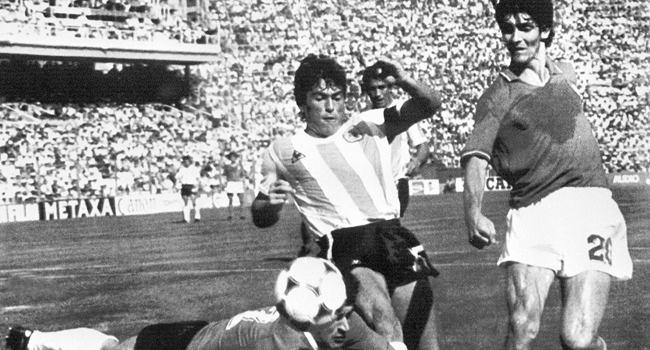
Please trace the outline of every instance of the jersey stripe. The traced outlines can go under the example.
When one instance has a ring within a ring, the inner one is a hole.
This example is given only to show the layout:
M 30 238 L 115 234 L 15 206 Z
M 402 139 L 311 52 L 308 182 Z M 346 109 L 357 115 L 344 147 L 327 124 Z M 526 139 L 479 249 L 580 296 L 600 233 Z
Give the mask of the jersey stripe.
M 306 193 L 311 193 L 309 197 L 304 195 L 300 198 L 308 206 L 307 211 L 310 209 L 316 211 L 316 215 L 321 217 L 325 221 L 331 220 L 325 215 L 328 212 L 337 212 L 343 219 L 345 216 L 341 209 L 347 210 L 347 215 L 354 217 L 362 217 L 363 215 L 358 209 L 349 191 L 333 172 L 331 166 L 334 166 L 333 162 L 328 163 L 326 159 L 337 157 L 336 150 L 330 150 L 324 149 L 323 145 L 319 145 L 307 142 L 301 142 L 301 137 L 294 137 L 293 144 L 296 149 L 303 150 L 307 156 L 299 162 L 305 171 L 309 173 L 313 179 L 312 183 L 307 182 L 305 186 L 309 185 L 309 188 L 305 188 Z M 317 202 L 310 200 L 310 198 L 321 199 Z M 351 224 L 347 219 L 342 224 Z M 338 225 L 340 224 L 332 222 L 332 224 Z
M 366 224 L 377 219 L 391 219 L 396 217 L 399 211 L 399 203 L 392 179 L 390 148 L 382 132 L 378 132 L 358 138 L 343 137 L 344 130 L 326 139 L 316 139 L 301 131 L 292 137 L 276 140 L 272 145 L 270 154 L 280 177 L 288 181 L 295 190 L 294 200 L 310 230 L 320 235 L 328 235 L 333 229 Z
M 339 183 L 343 186 L 345 192 L 354 202 L 354 206 L 359 209 L 364 217 L 379 217 L 379 212 L 376 204 L 381 202 L 383 198 L 376 198 L 378 194 L 384 193 L 383 185 L 377 181 L 377 170 L 373 165 L 373 160 L 368 158 L 368 156 L 374 158 L 371 150 L 369 155 L 364 152 L 364 150 L 358 147 L 345 147 L 345 145 L 330 143 L 331 144 L 321 145 L 318 148 L 322 155 L 325 162 L 330 169 L 338 169 L 339 171 L 333 174 L 337 178 Z M 349 210 L 350 206 L 344 206 L 345 210 Z M 363 187 L 359 186 L 361 183 Z

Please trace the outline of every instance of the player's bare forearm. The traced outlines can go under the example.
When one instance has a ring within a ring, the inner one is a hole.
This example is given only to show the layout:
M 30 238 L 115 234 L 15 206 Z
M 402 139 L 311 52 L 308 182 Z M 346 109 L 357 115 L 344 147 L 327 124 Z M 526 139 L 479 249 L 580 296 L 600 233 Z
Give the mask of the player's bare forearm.
M 431 106 L 431 116 L 440 107 L 441 103 L 440 95 L 434 90 L 428 86 L 408 75 L 400 63 L 399 62 L 383 58 L 381 59 L 393 65 L 395 69 L 394 83 L 408 94 L 414 99 L 419 99 L 423 100 L 425 104 Z
M 416 146 L 416 151 L 414 155 L 407 166 L 407 171 L 406 176 L 413 176 L 417 174 L 419 170 L 423 163 L 427 160 L 429 156 L 429 152 L 428 143 L 424 142 Z
M 464 190 L 463 194 L 465 215 L 465 220 L 468 232 L 469 242 L 476 247 L 480 249 L 495 241 L 495 231 L 493 223 L 482 214 L 482 204 L 486 177 L 487 161 L 477 157 L 472 157 L 465 163 L 464 170 Z
M 465 220 L 469 230 L 473 228 L 475 220 L 481 212 L 482 201 L 484 192 L 484 186 L 486 178 L 486 169 L 487 163 L 485 160 L 475 157 L 471 157 L 464 166 L 464 190 L 463 194 L 465 214 Z
M 411 125 L 421 120 L 429 118 L 441 107 L 442 103 L 439 93 L 427 85 L 420 82 L 408 75 L 400 63 L 383 57 L 381 60 L 394 66 L 395 70 L 395 76 L 390 77 L 386 80 L 395 84 L 411 96 L 411 97 L 400 110 L 401 117 L 407 125 L 405 131 Z

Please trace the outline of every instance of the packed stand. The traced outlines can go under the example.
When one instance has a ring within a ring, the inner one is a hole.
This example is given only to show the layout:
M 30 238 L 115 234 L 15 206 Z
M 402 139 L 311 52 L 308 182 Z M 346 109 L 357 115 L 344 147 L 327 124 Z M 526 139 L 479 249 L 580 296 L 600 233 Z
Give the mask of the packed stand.
M 227 42 L 232 43 L 224 53 L 222 62 L 202 68 L 202 73 L 213 78 L 221 95 L 244 93 L 244 99 L 231 101 L 218 98 L 218 105 L 225 106 L 241 120 L 258 120 L 262 125 L 266 116 L 257 110 L 259 101 L 277 101 L 281 104 L 291 104 L 291 74 L 297 61 L 315 48 L 324 53 L 334 56 L 348 69 L 352 101 L 348 105 L 351 113 L 366 106 L 357 83 L 364 65 L 385 54 L 401 60 L 407 70 L 417 78 L 441 89 L 445 108 L 434 119 L 423 124 L 430 137 L 433 160 L 447 167 L 459 167 L 459 154 L 473 126 L 473 113 L 477 99 L 508 59 L 503 50 L 499 50 L 500 43 L 491 5 L 488 1 L 466 0 L 442 0 L 429 2 L 373 1 L 295 1 L 289 11 L 282 3 L 270 1 L 258 2 L 232 0 L 212 13 L 223 18 L 230 18 L 233 24 Z M 650 154 L 646 136 L 649 129 L 648 105 L 650 90 L 650 49 L 650 6 L 643 1 L 609 0 L 592 0 L 584 2 L 561 1 L 557 3 L 558 36 L 550 50 L 553 56 L 573 62 L 579 75 L 578 89 L 583 96 L 588 116 L 596 128 L 608 171 L 647 171 L 650 167 Z M 283 114 L 278 122 L 282 125 L 288 120 Z
M 375 1 L 298 1 L 291 3 L 275 0 L 259 1 L 229 0 L 211 4 L 206 25 L 190 21 L 181 26 L 206 29 L 219 36 L 220 61 L 194 67 L 192 72 L 202 80 L 194 110 L 190 112 L 133 102 L 133 105 L 107 103 L 64 108 L 38 107 L 61 112 L 54 119 L 67 122 L 53 125 L 5 123 L 0 144 L 4 144 L 0 180 L 21 190 L 18 197 L 7 194 L 10 199 L 51 198 L 81 195 L 111 195 L 144 191 L 152 193 L 174 191 L 173 172 L 180 165 L 180 154 L 191 154 L 205 170 L 207 188 L 218 191 L 219 164 L 223 153 L 235 149 L 242 151 L 250 173 L 249 182 L 254 187 L 261 151 L 270 141 L 302 127 L 292 93 L 293 76 L 298 59 L 315 50 L 334 56 L 349 70 L 350 94 L 348 109 L 351 114 L 364 108 L 366 102 L 358 84 L 363 67 L 384 54 L 400 60 L 411 75 L 439 89 L 444 100 L 443 110 L 432 119 L 422 123 L 430 139 L 432 162 L 445 167 L 459 167 L 459 153 L 472 129 L 474 109 L 479 96 L 508 59 L 499 47 L 500 42 L 490 2 L 474 0 L 440 0 L 427 2 Z M 584 98 L 586 114 L 594 125 L 608 171 L 649 171 L 650 91 L 650 6 L 643 1 L 589 0 L 578 3 L 563 1 L 557 5 L 558 34 L 551 49 L 551 56 L 572 61 L 578 73 L 578 89 Z M 4 120 L 15 118 L 15 113 L 5 113 Z M 49 113 L 37 113 L 40 120 Z
M 11 0 L 2 2 L 0 9 L 0 33 L 5 35 L 22 36 L 56 37 L 57 40 L 78 39 L 134 41 L 145 41 L 158 43 L 212 44 L 217 46 L 220 42 L 216 23 L 199 23 L 195 20 L 183 20 L 180 10 L 163 1 L 154 0 L 150 1 L 78 0 L 41 1 L 35 0 Z
M 239 131 L 229 128 L 216 128 L 212 126 L 213 118 L 184 111 L 166 105 L 150 104 L 143 105 L 113 104 L 76 106 L 71 104 L 62 107 L 22 104 L 17 109 L 4 105 L 5 115 L 12 114 L 15 120 L 26 114 L 55 114 L 54 108 L 58 108 L 60 117 L 46 122 L 3 122 L 0 134 L 0 173 L 0 190 L 2 203 L 20 203 L 54 199 L 101 197 L 139 193 L 175 193 L 178 189 L 174 176 L 180 166 L 182 155 L 191 155 L 203 171 L 202 195 L 214 195 L 225 182 L 220 171 L 224 155 L 234 150 L 242 154 L 244 168 L 250 169 L 249 182 L 254 182 L 254 163 L 258 157 L 256 143 L 247 141 L 244 130 Z

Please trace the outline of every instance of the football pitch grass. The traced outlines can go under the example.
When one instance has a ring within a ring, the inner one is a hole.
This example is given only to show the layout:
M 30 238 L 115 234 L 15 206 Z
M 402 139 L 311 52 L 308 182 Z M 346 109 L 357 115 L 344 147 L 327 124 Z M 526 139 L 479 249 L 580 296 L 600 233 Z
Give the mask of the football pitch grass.
M 180 224 L 181 213 L 123 217 L 82 218 L 57 221 L 0 224 L 0 334 L 3 339 L 8 327 L 18 325 L 48 331 L 77 327 L 90 327 L 116 336 L 121 340 L 135 334 L 144 326 L 151 323 L 201 319 L 212 320 L 226 318 L 242 311 L 273 304 L 272 288 L 278 271 L 297 255 L 300 243 L 299 218 L 294 206 L 286 206 L 279 223 L 272 228 L 258 229 L 253 226 L 247 211 L 245 220 L 227 220 L 224 209 L 205 209 L 201 223 Z M 436 280 L 436 304 L 439 320 L 441 348 L 445 350 L 501 349 L 506 333 L 506 312 L 503 271 L 495 265 L 501 244 L 478 251 L 468 244 L 462 213 L 462 194 L 449 195 L 413 197 L 403 223 L 419 237 L 441 274 Z M 638 189 L 614 190 L 614 195 L 627 221 L 629 246 L 634 263 L 634 278 L 629 281 L 612 283 L 609 303 L 600 330 L 610 350 L 650 350 L 650 190 Z M 535 349 L 559 349 L 560 292 L 556 281 L 550 292 Z M 484 211 L 496 224 L 499 241 L 503 241 L 507 208 L 507 192 L 486 193 Z

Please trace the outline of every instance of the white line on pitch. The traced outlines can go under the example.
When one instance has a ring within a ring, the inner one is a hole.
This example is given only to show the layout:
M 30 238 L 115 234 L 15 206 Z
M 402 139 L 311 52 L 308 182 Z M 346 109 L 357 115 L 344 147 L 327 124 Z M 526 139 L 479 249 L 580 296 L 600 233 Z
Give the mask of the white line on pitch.
M 104 277 L 130 275 L 151 275 L 174 274 L 181 275 L 185 274 L 190 275 L 226 274 L 247 273 L 255 273 L 274 272 L 279 270 L 279 268 L 259 268 L 257 269 L 223 269 L 201 270 L 183 270 L 161 271 L 127 271 L 111 273 L 72 274 L 51 276 L 46 276 L 30 275 L 25 277 L 52 279 L 86 277 Z M 462 267 L 485 266 L 492 266 L 496 267 L 496 262 L 459 263 L 434 263 L 434 267 Z M 46 271 L 53 271 L 50 269 L 20 269 L 18 270 L 0 270 L 0 273 L 7 274 Z M 632 259 L 634 263 L 639 263 L 643 264 L 650 263 L 650 259 Z

